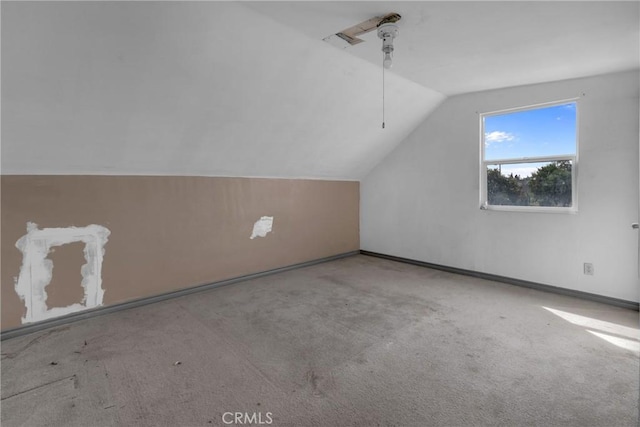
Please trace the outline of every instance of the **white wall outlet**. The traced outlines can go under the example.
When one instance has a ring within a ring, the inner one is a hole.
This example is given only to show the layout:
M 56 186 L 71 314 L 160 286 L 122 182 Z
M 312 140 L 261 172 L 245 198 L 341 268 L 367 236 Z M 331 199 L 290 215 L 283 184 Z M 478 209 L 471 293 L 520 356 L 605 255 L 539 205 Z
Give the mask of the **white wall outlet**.
M 594 267 L 592 263 L 584 263 L 584 274 L 587 275 L 594 275 Z

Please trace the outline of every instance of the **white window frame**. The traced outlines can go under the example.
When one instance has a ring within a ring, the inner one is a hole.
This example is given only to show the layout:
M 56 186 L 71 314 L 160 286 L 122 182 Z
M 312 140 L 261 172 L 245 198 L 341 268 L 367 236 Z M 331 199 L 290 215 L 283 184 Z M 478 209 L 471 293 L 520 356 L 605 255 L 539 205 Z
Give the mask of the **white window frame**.
M 578 213 L 578 193 L 577 189 L 579 141 L 579 98 L 571 98 L 562 100 L 488 112 L 480 114 L 480 210 L 500 211 L 561 213 Z M 500 115 L 567 104 L 575 102 L 576 110 L 576 145 L 575 154 L 532 157 L 512 158 L 505 159 L 485 160 L 485 117 Z M 571 185 L 572 195 L 572 202 L 570 207 L 535 206 L 488 205 L 487 174 L 487 169 L 489 165 L 553 162 L 564 160 L 571 161 L 572 167 L 571 171 L 572 181 Z

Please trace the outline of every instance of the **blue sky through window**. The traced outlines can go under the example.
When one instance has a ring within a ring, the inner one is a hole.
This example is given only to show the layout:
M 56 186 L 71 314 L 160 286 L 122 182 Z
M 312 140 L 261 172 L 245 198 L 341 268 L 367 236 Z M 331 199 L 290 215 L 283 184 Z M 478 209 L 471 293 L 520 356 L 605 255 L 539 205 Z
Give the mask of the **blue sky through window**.
M 533 157 L 563 155 L 576 155 L 576 102 L 557 105 L 484 117 L 484 126 L 485 160 L 514 159 L 526 157 Z M 505 171 L 505 165 L 501 168 L 504 175 Z M 514 169 L 519 165 L 513 165 Z

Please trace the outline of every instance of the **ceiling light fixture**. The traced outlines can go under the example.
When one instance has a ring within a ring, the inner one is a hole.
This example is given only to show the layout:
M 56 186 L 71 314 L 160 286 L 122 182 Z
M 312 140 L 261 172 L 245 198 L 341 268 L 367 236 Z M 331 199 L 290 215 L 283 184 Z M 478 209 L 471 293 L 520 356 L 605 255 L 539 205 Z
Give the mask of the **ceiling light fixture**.
M 387 21 L 383 21 L 379 24 L 377 32 L 379 38 L 383 40 L 382 48 L 383 56 L 383 68 L 382 73 L 383 77 L 382 82 L 382 114 L 383 112 L 382 128 L 385 129 L 384 100 L 385 102 L 385 86 L 384 79 L 385 69 L 390 69 L 392 66 L 392 59 L 394 48 L 393 41 L 399 35 L 398 26 L 394 23 L 401 18 L 398 14 L 396 19 L 392 22 Z
M 378 37 L 383 40 L 382 51 L 384 54 L 384 58 L 383 62 L 384 68 L 390 69 L 392 66 L 392 55 L 394 48 L 393 41 L 398 35 L 398 26 L 394 23 L 389 22 L 382 24 L 378 27 Z
M 352 46 L 364 42 L 358 36 L 365 34 L 377 28 L 378 37 L 383 40 L 382 50 L 383 54 L 382 93 L 382 128 L 385 129 L 385 117 L 384 113 L 385 95 L 385 76 L 384 70 L 392 67 L 392 63 L 394 47 L 393 43 L 399 32 L 396 23 L 401 19 L 401 15 L 395 12 L 391 12 L 383 16 L 378 16 L 359 23 L 327 37 L 322 39 L 332 44 L 344 48 L 348 46 Z

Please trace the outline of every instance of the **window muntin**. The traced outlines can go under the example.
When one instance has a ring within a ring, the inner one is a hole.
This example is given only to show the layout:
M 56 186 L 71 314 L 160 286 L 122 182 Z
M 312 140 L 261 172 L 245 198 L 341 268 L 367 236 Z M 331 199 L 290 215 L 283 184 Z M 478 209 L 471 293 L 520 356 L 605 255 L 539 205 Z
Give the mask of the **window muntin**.
M 577 129 L 577 101 L 571 100 L 556 103 L 481 115 L 481 144 L 482 160 L 481 175 L 481 207 L 486 209 L 552 211 L 576 211 Z

